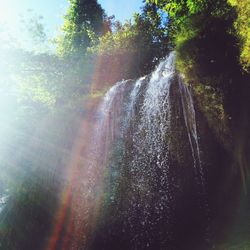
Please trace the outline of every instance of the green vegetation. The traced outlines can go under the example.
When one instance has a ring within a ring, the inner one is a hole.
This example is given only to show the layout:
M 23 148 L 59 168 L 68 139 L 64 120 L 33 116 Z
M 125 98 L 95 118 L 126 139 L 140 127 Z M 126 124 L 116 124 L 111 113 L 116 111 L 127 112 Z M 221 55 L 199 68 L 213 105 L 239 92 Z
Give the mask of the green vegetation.
M 64 20 L 64 24 L 62 28 L 63 34 L 62 36 L 58 38 L 58 50 L 59 54 L 65 55 L 69 55 L 76 54 L 81 57 L 89 46 L 93 45 L 100 35 L 101 36 L 104 32 L 104 22 L 106 17 L 103 10 L 96 0 L 70 0 L 70 6 Z
M 250 6 L 249 1 L 245 0 L 246 1 L 236 0 L 228 0 L 228 1 L 231 5 L 235 7 L 236 10 L 238 15 L 236 20 L 234 24 L 238 36 L 240 40 L 241 55 L 241 62 L 244 67 L 244 69 L 249 71 L 250 67 L 250 24 L 249 20 L 250 12 Z

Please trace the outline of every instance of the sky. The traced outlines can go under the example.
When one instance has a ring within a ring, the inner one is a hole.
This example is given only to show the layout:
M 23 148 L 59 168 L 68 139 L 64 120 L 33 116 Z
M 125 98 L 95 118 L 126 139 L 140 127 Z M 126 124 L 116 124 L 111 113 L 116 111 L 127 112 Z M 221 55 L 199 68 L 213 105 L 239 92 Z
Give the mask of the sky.
M 131 18 L 133 14 L 133 13 L 141 11 L 140 10 L 141 5 L 142 7 L 142 0 L 101 0 L 97 1 L 99 2 L 107 13 L 109 15 L 115 15 L 117 19 L 123 22 L 127 19 Z
M 12 29 L 16 29 L 12 32 L 18 32 L 20 19 L 20 15 L 26 16 L 31 15 L 40 15 L 44 17 L 43 22 L 48 33 L 53 36 L 58 32 L 59 28 L 62 24 L 63 20 L 63 16 L 68 8 L 68 0 L 0 0 L 0 23 L 4 23 Z M 123 22 L 127 19 L 131 18 L 134 12 L 138 12 L 142 4 L 142 0 L 99 0 L 99 2 L 102 6 L 108 15 L 115 15 L 117 19 Z M 26 11 L 30 9 L 34 11 Z

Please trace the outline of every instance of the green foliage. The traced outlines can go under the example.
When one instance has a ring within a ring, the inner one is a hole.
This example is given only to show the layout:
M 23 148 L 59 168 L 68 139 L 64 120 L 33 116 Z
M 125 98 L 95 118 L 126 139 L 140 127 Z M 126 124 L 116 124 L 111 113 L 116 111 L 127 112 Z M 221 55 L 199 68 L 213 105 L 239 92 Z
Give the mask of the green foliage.
M 155 2 L 161 8 L 167 12 L 171 20 L 174 27 L 170 27 L 170 30 L 175 30 L 171 35 L 174 40 L 174 44 L 178 46 L 180 42 L 184 42 L 189 39 L 186 34 L 186 39 L 183 40 L 183 33 L 190 33 L 190 31 L 196 30 L 197 27 L 193 27 L 189 24 L 195 19 L 200 21 L 201 26 L 208 24 L 210 18 L 217 18 L 230 21 L 228 20 L 230 19 L 234 21 L 234 28 L 232 25 L 224 28 L 228 28 L 227 31 L 232 33 L 237 36 L 240 43 L 241 52 L 240 56 L 242 65 L 245 70 L 248 70 L 250 66 L 250 24 L 249 20 L 250 12 L 250 2 L 247 0 L 225 0 L 217 1 L 211 0 L 207 1 L 201 0 L 197 1 L 191 0 L 184 1 L 180 0 L 150 0 L 147 2 Z M 201 21 L 200 18 L 202 14 L 206 18 Z M 234 11 L 234 7 L 237 13 L 237 20 Z M 187 29 L 188 26 L 191 29 Z M 176 40 L 174 38 L 177 36 Z
M 71 55 L 77 53 L 82 56 L 85 52 L 87 48 L 95 43 L 98 37 L 102 35 L 104 31 L 104 21 L 106 17 L 104 11 L 101 7 L 96 0 L 70 0 L 70 6 L 67 13 L 65 17 L 64 24 L 62 28 L 62 35 L 57 39 L 58 49 L 59 54 L 64 55 Z
M 241 46 L 241 62 L 246 70 L 250 70 L 250 1 L 246 0 L 228 0 L 229 3 L 236 8 L 236 9 L 238 16 L 235 22 L 235 27 L 238 37 L 239 35 Z
M 197 1 L 191 0 L 184 1 L 182 0 L 148 0 L 148 2 L 154 3 L 158 5 L 159 5 L 159 7 L 166 11 L 170 16 L 171 17 L 177 17 L 179 18 L 184 16 L 185 15 L 189 15 L 196 14 L 202 11 L 205 7 L 208 2 L 209 1 L 199 0 L 195 0 Z

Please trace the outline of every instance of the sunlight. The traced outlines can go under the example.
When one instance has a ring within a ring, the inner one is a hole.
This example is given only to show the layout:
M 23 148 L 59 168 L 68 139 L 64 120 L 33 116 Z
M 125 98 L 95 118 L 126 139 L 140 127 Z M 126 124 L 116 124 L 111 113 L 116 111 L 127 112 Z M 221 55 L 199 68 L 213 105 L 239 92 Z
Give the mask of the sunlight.
M 15 8 L 13 8 L 13 6 L 10 1 L 0 0 L 0 40 L 2 44 L 0 45 L 1 47 L 5 46 L 9 46 L 10 40 L 12 44 L 13 43 L 13 39 L 17 45 L 17 43 L 19 44 L 21 40 L 24 40 L 24 35 L 22 31 L 22 27 L 20 11 L 18 5 L 15 4 Z
M 3 27 L 6 31 L 6 29 L 10 31 L 11 28 L 11 34 L 13 30 L 14 31 L 17 32 L 19 27 L 20 17 L 20 11 L 19 4 L 14 3 L 10 1 L 0 0 L 0 22 L 2 27 L 0 28 L 3 29 Z M 15 6 L 14 8 L 12 7 Z
M 11 8 L 10 4 L 3 0 L 1 0 L 0 3 L 0 20 L 3 21 L 8 21 L 8 22 L 14 17 L 16 16 L 14 14 L 16 7 L 13 11 L 13 8 Z

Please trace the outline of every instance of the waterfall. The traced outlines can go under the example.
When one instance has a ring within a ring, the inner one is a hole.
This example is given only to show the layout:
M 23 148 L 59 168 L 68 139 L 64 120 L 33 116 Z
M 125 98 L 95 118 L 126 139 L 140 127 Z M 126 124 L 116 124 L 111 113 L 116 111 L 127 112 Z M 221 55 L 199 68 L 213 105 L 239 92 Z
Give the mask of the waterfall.
M 85 211 L 91 219 L 91 236 L 88 245 L 90 249 L 181 249 L 182 244 L 193 244 L 191 237 L 203 237 L 203 226 L 197 222 L 195 230 L 191 230 L 184 235 L 184 231 L 193 224 L 193 217 L 198 216 L 206 223 L 202 216 L 207 216 L 207 213 L 202 211 L 208 205 L 201 206 L 201 193 L 205 196 L 205 176 L 202 164 L 196 121 L 195 109 L 191 93 L 175 69 L 175 54 L 173 51 L 167 58 L 160 63 L 152 73 L 137 80 L 122 81 L 113 86 L 106 94 L 97 111 L 95 131 L 90 144 L 82 179 L 83 186 L 82 193 L 82 199 L 91 203 Z M 192 216 L 186 216 L 187 210 L 192 210 Z M 186 151 L 181 155 L 182 148 Z M 86 219 L 81 223 L 88 223 Z M 124 245 L 120 246 L 121 241 Z

